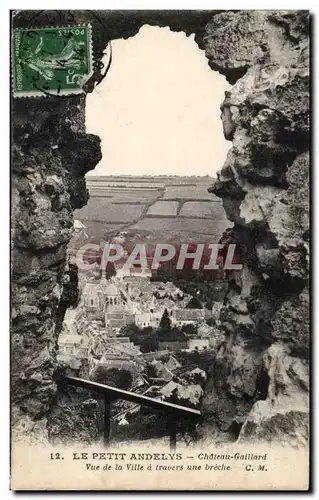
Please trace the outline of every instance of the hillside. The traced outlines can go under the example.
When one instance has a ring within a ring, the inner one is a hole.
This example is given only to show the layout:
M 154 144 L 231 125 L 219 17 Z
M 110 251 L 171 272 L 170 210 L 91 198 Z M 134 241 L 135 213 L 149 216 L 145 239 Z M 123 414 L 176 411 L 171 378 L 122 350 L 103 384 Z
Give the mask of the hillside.
M 75 218 L 82 221 L 92 236 L 101 237 L 119 231 L 126 231 L 131 238 L 139 239 L 173 241 L 217 242 L 224 230 L 232 225 L 227 219 L 220 199 L 206 190 L 213 184 L 214 179 L 208 176 L 203 177 L 151 176 L 141 177 L 137 176 L 117 176 L 94 177 L 87 177 L 87 185 L 90 195 L 89 203 L 81 209 L 75 211 Z

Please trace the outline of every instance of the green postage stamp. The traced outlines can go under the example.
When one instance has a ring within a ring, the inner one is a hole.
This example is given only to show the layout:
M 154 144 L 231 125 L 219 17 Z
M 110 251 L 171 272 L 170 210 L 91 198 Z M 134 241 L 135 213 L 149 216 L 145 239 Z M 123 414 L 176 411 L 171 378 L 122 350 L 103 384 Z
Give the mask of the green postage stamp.
M 36 28 L 32 29 L 22 28 L 13 30 L 12 68 L 13 72 L 13 97 L 33 97 L 49 95 L 66 95 L 82 93 L 84 85 L 93 74 L 92 40 L 90 25 L 84 26 Z

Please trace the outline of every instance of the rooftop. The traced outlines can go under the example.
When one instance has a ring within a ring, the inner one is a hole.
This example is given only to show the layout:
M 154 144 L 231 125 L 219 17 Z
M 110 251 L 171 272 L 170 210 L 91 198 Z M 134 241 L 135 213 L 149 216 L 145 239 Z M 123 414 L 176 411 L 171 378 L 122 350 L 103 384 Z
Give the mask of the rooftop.
M 58 339 L 58 343 L 61 344 L 80 344 L 84 342 L 84 337 L 74 334 L 66 334 L 62 333 L 59 337 Z
M 176 320 L 186 321 L 189 320 L 198 321 L 203 320 L 205 313 L 204 309 L 189 309 L 185 308 L 187 309 L 178 309 L 174 311 L 173 310 L 173 315 Z
M 91 281 L 93 282 L 88 282 L 84 285 L 82 293 L 85 294 L 92 294 L 100 292 L 102 292 L 102 289 L 99 281 Z
M 75 218 L 74 223 L 73 225 L 74 229 L 79 229 L 77 230 L 84 229 L 85 229 L 85 225 L 79 220 L 76 220 Z
M 114 283 L 110 283 L 105 287 L 104 292 L 107 296 L 118 296 L 120 293 L 117 287 Z

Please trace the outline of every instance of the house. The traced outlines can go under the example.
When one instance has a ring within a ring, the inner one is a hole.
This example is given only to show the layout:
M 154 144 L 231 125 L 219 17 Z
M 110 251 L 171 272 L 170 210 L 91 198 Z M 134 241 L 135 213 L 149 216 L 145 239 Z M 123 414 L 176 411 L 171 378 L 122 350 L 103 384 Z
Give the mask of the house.
M 213 311 L 209 309 L 205 308 L 204 311 L 204 319 L 207 320 L 213 317 Z
M 122 287 L 127 293 L 129 297 L 133 300 L 140 300 L 144 295 L 144 300 L 151 300 L 152 296 L 150 284 L 150 280 L 142 274 L 141 275 L 129 276 L 124 277 Z
M 124 301 L 119 288 L 115 283 L 114 281 L 113 281 L 109 283 L 105 280 L 103 283 L 103 292 L 105 299 L 105 304 L 108 305 L 122 305 Z
M 161 379 L 166 382 L 168 382 L 173 378 L 173 374 L 161 361 L 157 360 L 152 360 L 151 365 L 155 371 L 156 375 L 156 379 Z
M 127 356 L 121 355 L 120 353 L 116 354 L 107 352 L 101 359 L 98 365 L 100 365 L 106 368 L 106 369 L 111 368 L 125 369 L 130 371 L 130 372 L 135 374 L 135 368 L 134 368 L 132 360 Z
M 143 358 L 146 362 L 150 362 L 155 359 L 160 359 L 161 357 L 169 354 L 169 351 L 167 350 L 161 350 L 153 352 L 145 353 L 142 354 Z
M 173 391 L 174 391 L 178 388 L 179 384 L 175 383 L 177 382 L 169 381 L 165 386 L 161 388 L 159 392 L 163 395 L 164 398 L 168 398 L 172 396 Z
M 140 278 L 144 280 L 148 280 L 152 277 L 152 273 L 151 271 L 148 267 L 142 266 L 131 266 L 123 265 L 122 267 L 117 269 L 117 277 L 121 279 L 130 278 Z
M 180 341 L 160 341 L 159 344 L 159 349 L 161 350 L 165 350 L 174 351 L 183 350 L 187 349 L 188 345 L 187 341 L 186 340 L 184 341 L 178 340 Z
M 86 355 L 88 346 L 88 341 L 86 337 L 75 334 L 61 333 L 58 339 L 59 353 L 60 355 L 75 356 L 79 356 Z
M 125 417 L 122 417 L 118 424 L 120 426 L 125 426 L 129 425 L 129 423 L 126 419 Z
M 141 356 L 141 352 L 139 346 L 135 346 L 134 344 L 127 344 L 113 343 L 112 348 L 113 352 L 117 352 L 121 354 L 130 358 L 136 358 L 137 356 Z
M 81 246 L 85 244 L 89 237 L 89 236 L 86 231 L 86 228 L 82 222 L 78 220 L 74 220 L 73 227 L 74 232 L 73 233 L 72 237 L 68 245 L 67 252 L 70 257 L 75 257 L 76 255 L 77 249 L 78 251 L 81 247 Z
M 140 328 L 150 327 L 155 328 L 159 327 L 163 312 L 162 310 L 157 310 L 151 309 L 150 312 L 145 312 L 141 311 L 136 313 L 134 323 Z
M 177 309 L 176 303 L 172 300 L 168 298 L 163 298 L 165 299 L 158 299 L 158 302 L 163 311 L 165 309 L 167 309 L 172 315 L 172 311 Z
M 105 324 L 106 328 L 112 332 L 118 334 L 123 327 L 130 323 L 130 315 L 128 315 L 125 306 L 121 305 L 110 305 L 106 306 L 105 317 Z
M 131 390 L 134 391 L 142 387 L 149 387 L 149 384 L 147 380 L 140 374 L 138 374 L 133 381 Z
M 112 344 L 117 343 L 124 344 L 128 344 L 132 346 L 134 345 L 134 344 L 130 342 L 130 338 L 128 337 L 121 337 L 114 335 L 116 336 L 111 336 L 107 338 L 107 344 Z
M 177 287 L 172 283 L 170 282 L 165 283 L 161 282 L 152 282 L 151 285 L 152 292 L 157 298 L 161 299 L 165 298 L 169 298 L 173 300 L 181 299 L 184 297 L 184 293 Z
M 99 281 L 95 281 L 91 282 L 86 282 L 82 291 L 82 298 L 86 311 L 87 315 L 96 319 L 103 319 L 104 313 L 104 294 L 103 289 Z
M 160 309 L 151 309 L 150 315 L 151 314 L 150 322 L 150 326 L 154 328 L 158 328 L 163 314 L 164 310 Z
M 207 338 L 194 338 L 188 340 L 188 347 L 187 345 L 188 350 L 195 351 L 193 350 L 198 350 L 200 351 L 208 348 L 209 346 L 209 339 Z
M 193 324 L 197 324 L 203 322 L 205 317 L 205 313 L 204 309 L 189 309 L 177 309 L 172 311 L 171 319 L 173 324 L 179 327 L 186 325 Z
M 79 220 L 77 220 L 75 219 L 73 224 L 74 232 L 78 233 L 82 231 L 83 230 L 85 230 L 85 225 Z
M 84 331 L 89 334 L 90 334 L 91 337 L 97 337 L 104 338 L 108 336 L 109 336 L 107 331 L 104 325 L 101 321 L 90 320 L 90 323 L 86 322 L 85 330 Z
M 164 399 L 173 400 L 175 404 L 181 404 L 189 406 L 189 404 L 196 406 L 199 404 L 200 400 L 203 395 L 203 390 L 200 385 L 196 384 L 192 384 L 185 386 L 171 381 L 163 387 L 159 391 L 162 395 Z
M 197 331 L 198 337 L 203 338 L 207 338 L 213 333 L 214 329 L 213 327 L 208 325 L 207 323 L 204 323 L 199 326 Z
M 181 365 L 176 359 L 174 356 L 170 355 L 169 358 L 169 360 L 165 363 L 165 367 L 169 370 L 176 370 L 176 369 L 181 367 Z
M 151 313 L 147 313 L 144 312 L 140 313 L 135 314 L 135 324 L 140 328 L 142 328 L 149 327 L 151 322 Z
M 223 307 L 223 303 L 221 302 L 215 302 L 213 303 L 212 312 L 212 317 L 217 320 L 219 320 L 221 311 Z
M 111 367 L 122 369 L 128 369 L 135 377 L 139 371 L 138 363 L 135 362 L 135 359 L 141 355 L 140 351 L 134 346 L 130 347 L 125 344 L 110 344 L 106 351 L 105 350 L 98 364 L 102 364 L 108 368 Z

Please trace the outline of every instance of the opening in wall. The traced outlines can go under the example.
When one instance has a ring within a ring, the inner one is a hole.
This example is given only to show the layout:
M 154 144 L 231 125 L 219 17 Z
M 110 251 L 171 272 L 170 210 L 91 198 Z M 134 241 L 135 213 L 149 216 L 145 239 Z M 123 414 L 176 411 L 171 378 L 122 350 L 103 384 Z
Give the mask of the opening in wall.
M 136 387 L 137 379 L 134 367 L 145 353 L 154 354 L 172 352 L 162 362 L 169 363 L 169 372 L 162 375 L 142 366 L 146 394 L 154 379 L 163 378 L 164 385 L 177 370 L 191 367 L 206 371 L 212 363 L 214 346 L 210 345 L 209 335 L 212 330 L 217 331 L 221 305 L 227 287 L 223 265 L 223 256 L 209 246 L 218 244 L 226 228 L 230 227 L 220 199 L 208 191 L 224 162 L 231 143 L 224 138 L 220 107 L 230 86 L 224 76 L 210 69 L 204 52 L 198 48 L 193 36 L 187 37 L 184 32 L 175 33 L 169 29 L 144 25 L 133 38 L 112 41 L 112 63 L 106 77 L 86 99 L 86 130 L 101 137 L 102 161 L 86 176 L 90 197 L 88 205 L 74 213 L 81 231 L 74 234 L 70 254 L 77 259 L 79 246 L 95 246 L 93 253 L 86 261 L 90 269 L 78 266 L 81 295 L 100 296 L 94 311 L 90 310 L 90 329 L 82 331 L 88 338 L 90 364 L 109 366 L 114 376 L 117 371 L 133 371 L 133 379 L 128 388 Z M 133 427 L 148 426 L 148 418 L 140 412 L 131 422 L 115 419 L 115 440 L 126 434 L 132 438 Z M 156 418 L 148 431 L 150 436 L 159 432 L 159 423 Z M 176 404 L 179 396 L 167 394 L 166 399 Z M 155 398 L 162 397 L 157 390 L 147 395 Z M 114 253 L 109 252 L 110 243 L 113 247 Z M 87 316 L 85 308 L 79 313 Z M 94 371 L 87 375 L 94 379 Z M 194 405 L 190 398 L 186 405 Z
M 192 34 L 188 38 L 184 32 L 172 32 L 168 27 L 162 28 L 144 25 L 135 36 L 126 40 L 120 39 L 112 41 L 112 63 L 106 77 L 86 99 L 86 131 L 101 136 L 102 160 L 87 176 L 87 185 L 90 195 L 88 205 L 75 212 L 75 218 L 82 222 L 91 236 L 109 239 L 119 232 L 134 230 L 154 235 L 158 239 L 170 232 L 198 244 L 200 238 L 217 243 L 225 228 L 231 225 L 227 220 L 220 199 L 207 191 L 224 162 L 231 143 L 225 140 L 220 115 L 220 106 L 224 99 L 224 93 L 231 88 L 224 76 L 210 69 L 204 51 L 199 49 Z

